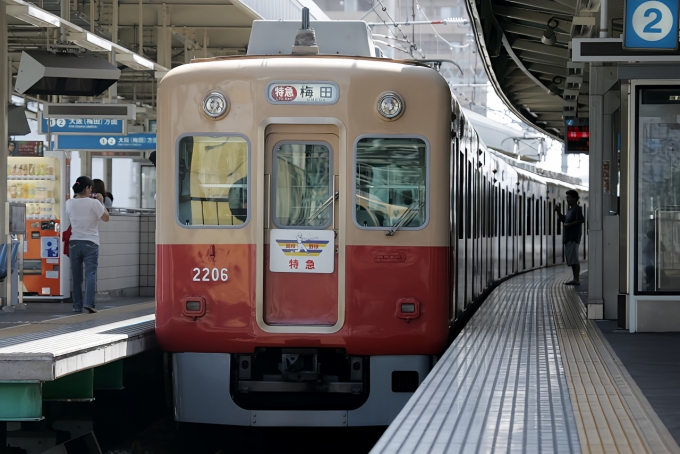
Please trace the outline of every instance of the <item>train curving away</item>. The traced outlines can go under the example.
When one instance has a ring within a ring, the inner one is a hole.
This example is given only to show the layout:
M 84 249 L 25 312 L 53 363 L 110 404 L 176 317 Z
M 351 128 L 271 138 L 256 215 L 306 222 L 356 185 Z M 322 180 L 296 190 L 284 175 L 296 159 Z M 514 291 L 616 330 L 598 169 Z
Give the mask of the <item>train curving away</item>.
M 451 326 L 496 282 L 518 272 L 562 262 L 561 231 L 551 209 L 576 185 L 525 170 L 483 145 L 438 72 L 418 62 L 379 59 L 364 22 L 314 22 L 320 53 L 303 44 L 290 51 L 299 23 L 255 21 L 248 56 L 199 60 L 170 71 L 159 85 L 157 245 L 157 337 L 163 349 L 171 354 L 176 420 L 235 425 L 388 425 L 432 368 L 434 358 L 445 350 Z

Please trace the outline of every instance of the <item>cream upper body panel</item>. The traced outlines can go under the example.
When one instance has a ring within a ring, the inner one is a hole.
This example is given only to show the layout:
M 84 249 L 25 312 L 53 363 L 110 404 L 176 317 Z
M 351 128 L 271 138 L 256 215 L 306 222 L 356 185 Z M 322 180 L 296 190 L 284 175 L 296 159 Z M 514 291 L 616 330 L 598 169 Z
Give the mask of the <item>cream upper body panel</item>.
M 448 246 L 450 197 L 449 191 L 451 98 L 447 83 L 436 71 L 423 67 L 376 59 L 357 59 L 338 57 L 244 57 L 184 65 L 169 72 L 160 83 L 158 93 L 159 111 L 157 163 L 158 171 L 158 196 L 157 208 L 159 244 L 204 244 L 213 243 L 254 244 L 257 235 L 256 218 L 262 213 L 261 199 L 256 196 L 256 189 L 262 185 L 263 176 L 257 174 L 262 167 L 265 129 L 271 124 L 336 124 L 340 137 L 339 156 L 347 162 L 343 196 L 348 197 L 346 215 L 351 216 L 353 205 L 348 201 L 354 190 L 354 146 L 357 139 L 366 135 L 391 136 L 404 135 L 422 137 L 429 145 L 429 222 L 425 236 L 421 231 L 399 231 L 400 241 L 386 236 L 384 231 L 359 230 L 351 219 L 347 219 L 347 244 Z M 239 135 L 246 138 L 250 145 L 249 182 L 251 190 L 249 206 L 250 220 L 243 228 L 187 228 L 177 223 L 177 147 L 180 136 L 193 135 Z M 333 81 L 339 88 L 339 100 L 334 104 L 272 104 L 266 98 L 267 85 L 273 81 L 292 82 Z M 397 120 L 385 121 L 376 110 L 380 95 L 388 91 L 394 91 L 404 98 L 405 111 Z M 205 96 L 212 91 L 220 91 L 227 97 L 230 105 L 227 115 L 217 120 L 210 119 L 203 111 L 202 103 Z

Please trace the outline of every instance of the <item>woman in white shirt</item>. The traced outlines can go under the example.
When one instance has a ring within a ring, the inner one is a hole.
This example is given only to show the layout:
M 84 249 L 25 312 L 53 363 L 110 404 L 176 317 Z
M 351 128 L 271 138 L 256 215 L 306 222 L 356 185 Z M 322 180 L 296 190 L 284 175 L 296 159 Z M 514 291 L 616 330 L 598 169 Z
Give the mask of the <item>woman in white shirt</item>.
M 80 176 L 72 187 L 75 194 L 74 198 L 67 200 L 65 206 L 65 227 L 72 226 L 72 232 L 69 242 L 69 254 L 71 265 L 73 284 L 73 312 L 82 312 L 83 306 L 89 313 L 96 313 L 94 301 L 99 250 L 98 220 L 109 221 L 109 215 L 104 205 L 103 194 L 96 194 L 96 198 L 92 198 L 93 182 L 88 176 Z M 82 293 L 83 279 L 83 270 L 85 274 L 85 297 L 84 302 Z

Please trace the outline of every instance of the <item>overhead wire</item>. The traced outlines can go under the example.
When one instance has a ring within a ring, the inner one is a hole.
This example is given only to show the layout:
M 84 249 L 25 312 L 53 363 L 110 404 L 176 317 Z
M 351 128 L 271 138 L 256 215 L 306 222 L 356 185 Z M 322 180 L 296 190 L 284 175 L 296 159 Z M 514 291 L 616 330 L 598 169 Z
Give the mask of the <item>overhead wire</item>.
M 409 53 L 413 58 L 413 51 L 415 50 L 422 58 L 426 58 L 425 55 L 415 43 L 410 41 L 405 33 L 399 24 L 393 19 L 389 13 L 381 0 L 377 0 L 382 10 L 387 16 L 389 20 L 393 23 L 390 25 L 384 20 L 378 11 L 374 8 L 372 9 L 387 28 L 390 33 L 398 40 L 399 40 L 396 34 L 392 31 L 391 27 L 398 29 L 402 36 L 403 40 L 409 43 L 409 47 L 410 51 L 406 53 Z
M 430 26 L 434 32 L 437 37 L 438 37 L 448 45 L 453 48 L 466 48 L 470 46 L 472 42 L 468 42 L 463 45 L 458 44 L 454 44 L 445 39 L 445 38 L 439 34 L 434 25 L 430 23 Z M 427 16 L 417 0 L 415 0 L 415 4 L 416 4 L 418 9 L 425 19 L 426 21 L 431 22 Z

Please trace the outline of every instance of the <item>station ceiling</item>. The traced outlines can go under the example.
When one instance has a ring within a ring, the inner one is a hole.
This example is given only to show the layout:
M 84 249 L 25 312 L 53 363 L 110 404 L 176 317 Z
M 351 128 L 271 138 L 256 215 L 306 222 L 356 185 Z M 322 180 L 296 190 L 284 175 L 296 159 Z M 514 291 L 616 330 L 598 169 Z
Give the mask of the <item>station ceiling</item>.
M 3 0 L 7 5 L 12 6 L 31 4 L 64 19 L 70 24 L 67 28 L 71 33 L 63 42 L 60 28 L 36 27 L 8 14 L 8 44 L 13 88 L 18 70 L 22 52 L 32 50 L 45 50 L 56 45 L 73 45 L 72 36 L 79 28 L 112 42 L 155 63 L 153 70 L 135 70 L 118 62 L 117 66 L 123 71 L 117 85 L 117 96 L 125 102 L 134 102 L 153 107 L 157 80 L 169 69 L 188 62 L 195 57 L 245 54 L 253 20 L 263 18 L 240 0 L 110 0 L 70 0 L 67 18 L 61 15 L 61 0 L 40 0 L 28 3 L 20 0 Z M 103 58 L 109 58 L 109 53 L 77 49 L 81 52 L 93 53 Z M 114 24 L 117 19 L 117 39 L 114 39 Z M 117 3 L 117 18 L 114 14 L 114 7 Z M 142 32 L 140 45 L 140 23 Z
M 576 0 L 466 0 L 472 23 L 479 45 L 482 58 L 491 82 L 509 107 L 523 120 L 556 139 L 563 139 L 565 117 L 588 117 L 588 67 L 570 61 L 570 43 L 573 38 L 593 37 L 596 30 L 596 15 L 599 11 L 599 2 Z

